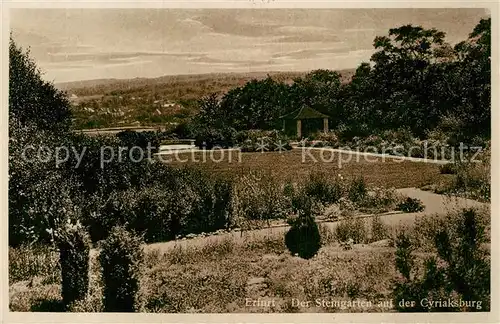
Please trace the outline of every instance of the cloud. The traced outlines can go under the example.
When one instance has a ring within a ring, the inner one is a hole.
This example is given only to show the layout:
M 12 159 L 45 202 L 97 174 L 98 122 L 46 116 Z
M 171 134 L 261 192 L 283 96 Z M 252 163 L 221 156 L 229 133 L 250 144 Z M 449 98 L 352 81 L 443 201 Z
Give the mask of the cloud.
M 361 32 L 365 33 L 373 33 L 377 30 L 373 28 L 347 28 L 349 29 L 344 29 L 343 32 L 348 33 L 357 33 Z
M 250 65 L 254 66 L 265 65 L 269 65 L 275 63 L 275 61 L 270 59 L 268 60 L 236 60 L 224 59 L 214 58 L 207 55 L 204 55 L 196 58 L 192 58 L 188 60 L 189 62 L 205 64 L 209 64 L 230 65 L 237 65 L 241 66 Z
M 303 70 L 319 68 L 352 68 L 371 55 L 373 38 L 377 35 L 386 35 L 389 28 L 409 23 L 435 28 L 447 32 L 447 40 L 458 41 L 465 38 L 486 11 L 479 9 L 281 9 L 277 10 L 229 9 L 154 9 L 12 9 L 10 18 L 11 26 L 16 43 L 25 47 L 30 46 L 32 56 L 43 70 L 59 81 L 67 79 L 121 77 L 151 77 L 167 74 L 203 73 L 242 70 Z
M 218 14 L 195 17 L 191 19 L 199 22 L 210 29 L 213 33 L 226 35 L 230 35 L 259 38 L 260 37 L 272 37 L 272 42 L 285 43 L 320 42 L 334 42 L 339 40 L 335 31 L 331 28 L 315 26 L 293 26 L 274 23 L 249 23 L 241 21 L 226 13 L 216 13 Z
M 296 34 L 298 35 L 285 36 L 275 39 L 275 42 L 282 43 L 299 43 L 320 42 L 337 42 L 339 41 L 339 37 L 337 35 L 333 34 Z
M 314 49 L 308 49 L 281 53 L 277 53 L 272 56 L 273 58 L 290 59 L 296 59 L 294 60 L 303 59 L 307 59 L 316 57 L 322 54 L 326 54 L 345 53 L 349 51 L 348 47 L 343 46 L 343 47 L 332 48 Z
M 253 24 L 240 21 L 234 18 L 234 13 L 231 11 L 226 11 L 222 10 L 218 12 L 213 12 L 209 15 L 204 15 L 192 18 L 197 21 L 198 21 L 210 29 L 212 32 L 216 33 L 234 35 L 252 37 L 257 37 L 275 35 L 280 35 L 278 28 L 282 26 L 278 24 Z
M 204 53 L 193 53 L 171 52 L 117 52 L 75 53 L 58 52 L 60 53 L 50 54 L 48 55 L 50 62 L 67 62 L 90 61 L 97 63 L 102 62 L 108 63 L 109 62 L 120 62 L 136 59 L 143 57 L 156 56 L 189 58 L 207 55 Z

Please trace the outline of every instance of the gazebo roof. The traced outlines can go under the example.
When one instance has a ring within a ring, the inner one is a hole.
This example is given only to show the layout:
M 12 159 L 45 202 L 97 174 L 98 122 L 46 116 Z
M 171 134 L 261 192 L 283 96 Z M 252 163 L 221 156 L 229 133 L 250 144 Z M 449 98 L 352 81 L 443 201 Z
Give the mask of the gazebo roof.
M 294 120 L 309 119 L 315 119 L 326 118 L 330 117 L 308 106 L 305 105 L 300 108 L 290 113 L 280 117 L 282 119 L 290 119 Z

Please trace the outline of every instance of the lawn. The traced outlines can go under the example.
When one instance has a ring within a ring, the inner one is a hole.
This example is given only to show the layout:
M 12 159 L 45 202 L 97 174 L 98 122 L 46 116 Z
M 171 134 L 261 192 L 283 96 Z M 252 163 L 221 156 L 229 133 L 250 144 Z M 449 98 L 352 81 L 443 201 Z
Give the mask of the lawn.
M 188 153 L 179 153 L 178 158 L 172 157 L 170 162 L 168 157 L 163 158 L 166 163 L 178 166 L 193 166 L 219 173 L 236 176 L 242 175 L 252 171 L 270 172 L 274 178 L 284 181 L 288 180 L 297 181 L 304 179 L 312 172 L 320 172 L 334 178 L 340 174 L 345 178 L 363 176 L 368 184 L 372 186 L 401 188 L 418 187 L 450 179 L 450 175 L 440 174 L 439 165 L 428 163 L 396 160 L 389 158 L 384 159 L 373 157 L 365 158 L 360 156 L 345 154 L 334 153 L 333 159 L 330 152 L 324 154 L 325 161 L 323 163 L 320 151 L 311 151 L 311 155 L 305 154 L 299 149 L 285 152 L 241 153 L 240 163 L 238 159 L 238 153 L 234 151 L 230 153 L 226 151 L 222 156 L 220 152 L 213 153 L 215 161 L 211 160 L 210 153 L 205 153 L 205 159 L 202 152 Z

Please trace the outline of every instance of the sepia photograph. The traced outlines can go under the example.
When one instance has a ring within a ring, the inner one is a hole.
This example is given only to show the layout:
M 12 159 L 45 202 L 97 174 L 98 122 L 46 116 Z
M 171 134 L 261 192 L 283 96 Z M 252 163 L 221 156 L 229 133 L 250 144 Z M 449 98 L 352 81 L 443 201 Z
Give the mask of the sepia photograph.
M 492 311 L 491 179 L 492 99 L 492 10 L 486 8 L 46 8 L 9 8 L 8 38 L 2 41 L 8 49 L 8 172 L 8 248 L 8 312 L 234 314 L 273 313 L 487 313 Z

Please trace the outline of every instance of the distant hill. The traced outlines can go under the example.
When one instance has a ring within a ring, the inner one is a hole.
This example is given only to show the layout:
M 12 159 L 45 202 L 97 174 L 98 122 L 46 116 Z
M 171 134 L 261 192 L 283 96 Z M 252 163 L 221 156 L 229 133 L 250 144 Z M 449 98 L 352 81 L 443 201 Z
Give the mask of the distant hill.
M 116 91 L 124 90 L 128 92 L 138 89 L 142 90 L 146 86 L 179 85 L 179 83 L 188 84 L 204 84 L 211 83 L 218 84 L 224 89 L 224 85 L 234 87 L 239 86 L 253 79 L 261 79 L 265 78 L 269 75 L 274 78 L 285 81 L 290 81 L 297 77 L 301 77 L 309 72 L 282 72 L 272 71 L 269 72 L 231 73 L 188 74 L 190 75 L 170 75 L 154 78 L 113 79 L 99 79 L 57 83 L 55 85 L 58 89 L 81 96 L 100 95 Z M 354 73 L 355 69 L 338 70 L 341 75 L 344 82 L 348 82 Z
M 233 88 L 241 86 L 253 79 L 265 79 L 269 74 L 273 79 L 288 83 L 292 83 L 294 79 L 303 76 L 309 72 L 257 72 L 253 73 L 237 73 L 164 76 L 156 78 L 106 79 L 89 80 L 56 84 L 57 88 L 67 92 L 71 100 L 74 119 L 74 128 L 81 129 L 128 126 L 138 124 L 142 126 L 167 125 L 176 125 L 197 113 L 197 100 L 211 93 L 223 94 Z M 349 82 L 356 70 L 353 69 L 339 71 L 343 82 Z

